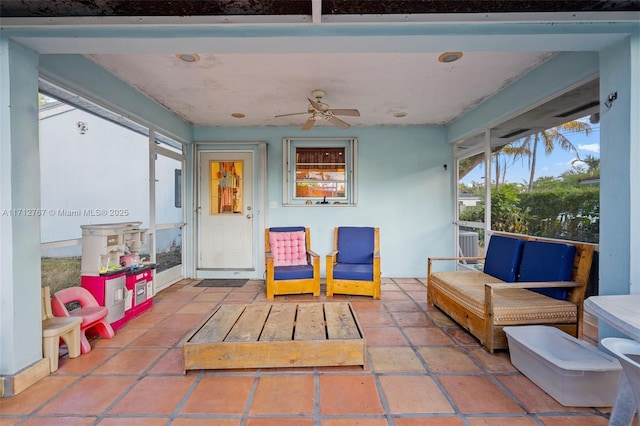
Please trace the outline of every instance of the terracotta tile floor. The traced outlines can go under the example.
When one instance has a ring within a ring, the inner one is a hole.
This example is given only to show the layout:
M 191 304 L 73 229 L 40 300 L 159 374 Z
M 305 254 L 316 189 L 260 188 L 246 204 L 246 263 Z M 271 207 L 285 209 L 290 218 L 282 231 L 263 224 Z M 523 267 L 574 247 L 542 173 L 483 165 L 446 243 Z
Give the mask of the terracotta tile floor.
M 98 425 L 102 426 L 123 425 L 317 426 L 510 425 L 607 425 L 610 408 L 563 407 L 511 366 L 508 352 L 488 353 L 480 347 L 477 341 L 435 308 L 427 306 L 424 279 L 384 279 L 381 301 L 363 297 L 335 296 L 329 300 L 350 300 L 364 331 L 367 344 L 367 366 L 353 367 L 196 371 L 183 375 L 181 343 L 193 327 L 205 318 L 221 303 L 265 303 L 263 281 L 250 281 L 242 288 L 194 288 L 196 281 L 184 280 L 155 296 L 153 308 L 124 326 L 113 339 L 94 339 L 91 352 L 75 359 L 61 357 L 59 370 L 15 397 L 0 399 L 0 426 L 15 425 Z M 313 301 L 311 295 L 276 297 L 276 301 Z

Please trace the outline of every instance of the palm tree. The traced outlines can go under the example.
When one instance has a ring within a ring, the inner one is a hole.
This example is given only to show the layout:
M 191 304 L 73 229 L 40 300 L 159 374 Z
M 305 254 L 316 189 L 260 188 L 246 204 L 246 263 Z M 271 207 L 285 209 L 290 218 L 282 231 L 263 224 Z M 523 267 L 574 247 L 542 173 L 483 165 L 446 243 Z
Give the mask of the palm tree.
M 503 175 L 507 166 L 505 161 L 502 167 L 497 163 L 501 153 L 508 155 L 513 157 L 513 163 L 519 158 L 527 158 L 529 162 L 530 174 L 530 178 L 527 184 L 527 192 L 531 192 L 535 178 L 535 169 L 538 143 L 540 140 L 544 141 L 546 156 L 550 155 L 553 151 L 557 141 L 559 147 L 564 150 L 574 152 L 580 161 L 578 152 L 576 148 L 562 132 L 571 133 L 583 132 L 588 136 L 591 131 L 591 127 L 589 123 L 581 121 L 571 121 L 561 125 L 530 135 L 520 140 L 521 143 L 514 142 L 498 147 L 492 147 L 491 152 L 492 157 L 496 159 L 496 190 L 499 186 L 499 180 L 501 175 Z M 461 179 L 484 160 L 484 155 L 482 153 L 466 158 L 460 161 L 459 166 L 459 174 L 458 178 Z
M 599 173 L 600 163 L 600 159 L 588 154 L 585 158 L 580 161 L 582 161 L 586 164 L 588 168 L 587 172 L 589 173 L 589 176 L 593 177 L 597 170 Z
M 484 153 L 483 152 L 463 159 L 459 161 L 458 179 L 460 180 L 473 170 L 479 164 L 483 163 L 484 159 Z M 504 152 L 505 146 L 500 147 L 492 147 L 491 152 L 491 157 L 498 156 L 502 152 Z M 499 166 L 496 174 L 499 176 L 500 175 Z
M 579 158 L 579 154 L 576 148 L 566 136 L 563 132 L 572 133 L 584 132 L 587 136 L 591 131 L 591 127 L 589 123 L 581 121 L 571 121 L 555 127 L 532 134 L 522 139 L 520 144 L 513 147 L 514 156 L 527 157 L 529 161 L 530 176 L 528 184 L 527 193 L 532 191 L 535 178 L 536 161 L 539 142 L 543 143 L 545 155 L 549 156 L 558 145 L 562 150 L 573 152 Z
M 530 156 L 531 154 L 526 146 L 522 147 L 514 147 L 511 143 L 500 147 L 497 151 L 493 152 L 492 156 L 495 163 L 496 175 L 496 181 L 495 190 L 498 190 L 500 186 L 500 180 L 505 183 L 507 168 L 515 163 L 517 158 Z M 502 153 L 506 156 L 502 160 L 502 166 L 500 163 Z M 506 162 L 508 157 L 512 158 L 510 163 Z

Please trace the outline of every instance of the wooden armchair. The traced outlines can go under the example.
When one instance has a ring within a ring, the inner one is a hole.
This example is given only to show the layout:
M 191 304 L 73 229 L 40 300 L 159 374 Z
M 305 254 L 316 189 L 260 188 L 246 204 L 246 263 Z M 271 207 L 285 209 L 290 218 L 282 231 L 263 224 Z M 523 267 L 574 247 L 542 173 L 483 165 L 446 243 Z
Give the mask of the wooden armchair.
M 302 227 L 277 227 L 265 229 L 266 290 L 266 299 L 273 299 L 275 295 L 312 293 L 315 297 L 320 295 L 320 271 L 319 256 L 310 249 L 310 232 L 308 228 Z
M 365 227 L 335 227 L 334 232 L 334 250 L 326 258 L 326 277 L 327 285 L 326 292 L 327 296 L 331 296 L 335 293 L 342 294 L 371 296 L 375 299 L 380 299 L 381 278 L 379 244 L 379 228 Z

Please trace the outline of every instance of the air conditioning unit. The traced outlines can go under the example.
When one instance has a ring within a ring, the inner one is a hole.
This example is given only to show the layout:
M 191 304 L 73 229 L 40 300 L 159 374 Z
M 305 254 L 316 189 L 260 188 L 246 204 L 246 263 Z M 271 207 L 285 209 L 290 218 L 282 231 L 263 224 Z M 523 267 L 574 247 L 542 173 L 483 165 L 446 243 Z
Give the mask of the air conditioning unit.
M 459 231 L 459 246 L 461 253 L 463 257 L 479 257 L 478 251 L 479 243 L 478 233 L 470 231 Z M 469 261 L 466 263 L 478 263 L 474 260 L 473 261 Z

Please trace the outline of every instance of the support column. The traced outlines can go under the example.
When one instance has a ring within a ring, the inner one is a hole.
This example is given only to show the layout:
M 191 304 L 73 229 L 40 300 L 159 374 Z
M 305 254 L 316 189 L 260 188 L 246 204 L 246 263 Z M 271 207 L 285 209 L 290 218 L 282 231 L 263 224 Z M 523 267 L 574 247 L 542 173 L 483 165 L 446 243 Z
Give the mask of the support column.
M 640 149 L 640 125 L 637 118 L 640 114 L 640 84 L 636 81 L 639 69 L 637 62 L 640 58 L 640 43 L 636 34 L 600 51 L 600 66 L 601 166 L 600 195 L 601 199 L 600 236 L 599 295 L 612 295 L 640 294 L 640 266 L 636 260 L 640 246 Z M 600 321 L 599 326 L 599 338 L 621 335 Z
M 48 361 L 42 356 L 40 245 L 40 218 L 37 213 L 40 206 L 40 170 L 38 132 L 38 54 L 3 37 L 0 42 L 0 280 L 0 395 L 6 396 L 16 394 L 48 374 Z

